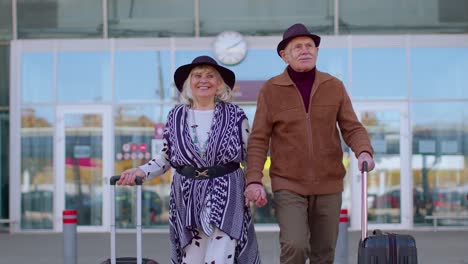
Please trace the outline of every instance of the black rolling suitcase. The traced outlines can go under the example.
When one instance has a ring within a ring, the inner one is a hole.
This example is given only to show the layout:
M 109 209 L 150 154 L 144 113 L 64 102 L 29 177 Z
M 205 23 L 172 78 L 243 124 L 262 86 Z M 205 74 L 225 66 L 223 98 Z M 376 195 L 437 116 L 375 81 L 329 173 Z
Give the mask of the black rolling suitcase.
M 135 181 L 137 190 L 137 210 L 136 214 L 137 240 L 137 257 L 116 257 L 115 236 L 116 232 L 115 219 L 115 186 L 117 181 L 119 180 L 120 176 L 113 176 L 110 180 L 110 192 L 111 226 L 111 257 L 107 259 L 100 264 L 158 264 L 157 262 L 151 259 L 145 258 L 142 257 L 142 227 L 141 223 L 142 203 L 142 179 L 137 177 Z
M 415 239 L 410 235 L 399 234 L 383 232 L 379 230 L 374 230 L 372 235 L 368 236 L 367 231 L 367 174 L 368 170 L 366 161 L 364 162 L 362 175 L 361 220 L 361 238 L 359 242 L 358 253 L 358 264 L 417 264 L 417 251 Z

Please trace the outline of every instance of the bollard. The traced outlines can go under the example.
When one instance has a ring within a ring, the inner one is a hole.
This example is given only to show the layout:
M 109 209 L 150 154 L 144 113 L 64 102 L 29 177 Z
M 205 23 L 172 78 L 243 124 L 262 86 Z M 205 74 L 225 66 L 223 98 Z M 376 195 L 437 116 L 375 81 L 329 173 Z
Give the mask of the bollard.
M 64 264 L 77 264 L 77 254 L 76 256 L 77 248 L 76 239 L 77 217 L 77 210 L 63 210 L 63 230 L 64 260 Z
M 340 218 L 338 237 L 335 252 L 335 259 L 334 264 L 347 264 L 348 262 L 348 226 L 349 222 L 348 213 L 347 209 L 341 209 Z

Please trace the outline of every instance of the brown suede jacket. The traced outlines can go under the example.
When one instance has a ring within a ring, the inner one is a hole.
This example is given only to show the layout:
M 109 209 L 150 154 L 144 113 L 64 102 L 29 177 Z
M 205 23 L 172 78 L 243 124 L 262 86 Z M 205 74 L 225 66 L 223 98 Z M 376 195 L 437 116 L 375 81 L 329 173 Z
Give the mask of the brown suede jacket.
M 271 157 L 270 175 L 273 191 L 285 189 L 304 195 L 330 194 L 343 191 L 343 179 L 346 173 L 342 160 L 343 155 L 337 123 L 347 145 L 358 155 L 362 152 L 374 153 L 366 130 L 358 120 L 354 111 L 349 97 L 341 81 L 330 75 L 317 70 L 310 98 L 309 111 L 305 112 L 305 107 L 300 93 L 286 71 L 267 81 L 259 92 L 256 114 L 248 143 L 247 184 L 251 182 L 260 182 L 263 176 L 263 170 L 269 146 Z

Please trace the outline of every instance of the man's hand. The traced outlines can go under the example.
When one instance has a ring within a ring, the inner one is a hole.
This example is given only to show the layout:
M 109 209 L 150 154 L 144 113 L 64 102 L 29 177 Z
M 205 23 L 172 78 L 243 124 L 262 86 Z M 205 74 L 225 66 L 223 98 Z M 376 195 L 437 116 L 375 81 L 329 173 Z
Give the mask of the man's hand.
M 359 156 L 358 157 L 358 167 L 361 172 L 362 170 L 362 165 L 364 161 L 367 161 L 368 165 L 368 170 L 369 172 L 373 170 L 375 166 L 374 160 L 373 159 L 371 155 L 367 152 L 361 152 Z
M 133 168 L 126 170 L 121 174 L 120 179 L 115 183 L 118 185 L 131 185 L 131 186 L 135 185 L 135 178 L 138 177 L 145 178 L 145 176 L 146 176 L 144 171 L 137 167 L 138 168 Z
M 245 205 L 248 206 L 250 202 L 255 202 L 255 203 L 257 207 L 261 207 L 265 206 L 268 201 L 267 201 L 265 189 L 264 189 L 263 185 L 255 183 L 250 183 L 247 187 L 244 193 L 245 197 Z

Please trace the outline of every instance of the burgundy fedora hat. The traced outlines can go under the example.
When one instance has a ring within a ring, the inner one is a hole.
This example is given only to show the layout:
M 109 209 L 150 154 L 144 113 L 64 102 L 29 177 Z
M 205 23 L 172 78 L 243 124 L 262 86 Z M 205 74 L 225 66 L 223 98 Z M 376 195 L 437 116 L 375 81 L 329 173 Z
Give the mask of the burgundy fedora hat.
M 277 49 L 277 53 L 281 58 L 280 51 L 285 49 L 287 45 L 293 38 L 301 36 L 307 36 L 311 38 L 315 43 L 316 47 L 319 47 L 321 38 L 317 35 L 310 33 L 310 32 L 303 24 L 299 23 L 298 23 L 291 26 L 284 32 L 282 41 L 278 44 Z
M 226 68 L 221 66 L 212 58 L 208 56 L 198 56 L 189 64 L 183 65 L 177 68 L 174 74 L 174 79 L 177 89 L 182 92 L 184 82 L 185 82 L 191 71 L 194 68 L 201 65 L 208 65 L 214 67 L 220 74 L 226 84 L 232 89 L 235 83 L 235 73 L 230 70 Z

